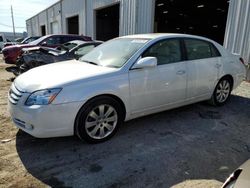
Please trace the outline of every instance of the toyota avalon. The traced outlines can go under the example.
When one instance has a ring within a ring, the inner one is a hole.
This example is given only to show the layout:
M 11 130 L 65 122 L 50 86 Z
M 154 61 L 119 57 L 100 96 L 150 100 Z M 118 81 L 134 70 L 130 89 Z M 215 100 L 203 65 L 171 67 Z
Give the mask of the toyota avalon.
M 217 43 L 209 39 L 196 36 L 180 34 L 144 34 L 120 37 L 109 41 L 99 46 L 81 58 L 60 63 L 35 68 L 17 77 L 13 83 L 9 92 L 9 110 L 13 121 L 17 127 L 34 136 L 39 138 L 77 135 L 80 138 L 92 143 L 102 142 L 110 138 L 115 134 L 122 122 L 139 117 L 193 103 L 206 100 L 215 105 L 222 105 L 227 102 L 230 97 L 231 91 L 241 83 L 245 76 L 245 69 L 240 57 L 232 54 Z

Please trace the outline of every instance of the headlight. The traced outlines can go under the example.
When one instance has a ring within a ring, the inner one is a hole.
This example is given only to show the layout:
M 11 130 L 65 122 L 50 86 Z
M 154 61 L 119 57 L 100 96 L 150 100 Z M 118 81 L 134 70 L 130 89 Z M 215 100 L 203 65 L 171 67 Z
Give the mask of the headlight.
M 47 105 L 51 103 L 56 97 L 62 89 L 60 88 L 54 88 L 56 89 L 51 89 L 41 90 L 34 92 L 29 96 L 25 103 L 25 105 L 29 106 L 36 105 Z

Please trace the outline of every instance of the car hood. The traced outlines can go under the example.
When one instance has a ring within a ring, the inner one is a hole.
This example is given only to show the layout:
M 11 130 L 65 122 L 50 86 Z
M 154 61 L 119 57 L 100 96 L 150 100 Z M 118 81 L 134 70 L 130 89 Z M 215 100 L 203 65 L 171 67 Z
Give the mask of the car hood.
M 99 76 L 117 71 L 117 69 L 113 68 L 98 66 L 74 60 L 69 61 L 61 62 L 42 66 L 32 69 L 22 74 L 15 79 L 14 83 L 17 88 L 18 89 L 23 92 L 33 92 L 37 90 L 45 89 L 49 88 L 62 87 L 67 84 L 84 79 L 89 80 L 95 79 Z

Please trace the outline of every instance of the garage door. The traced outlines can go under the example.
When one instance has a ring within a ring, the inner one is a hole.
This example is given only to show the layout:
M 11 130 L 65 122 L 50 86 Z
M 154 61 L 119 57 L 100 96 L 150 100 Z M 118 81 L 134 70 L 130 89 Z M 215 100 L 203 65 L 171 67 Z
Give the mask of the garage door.
M 72 16 L 74 17 L 67 18 L 67 28 L 68 34 L 77 34 L 78 36 L 79 32 L 79 16 Z
M 57 21 L 56 22 L 52 22 L 51 25 L 51 34 L 59 34 L 59 25 Z
M 170 1 L 162 0 L 156 0 L 155 9 L 155 23 L 154 27 L 155 32 L 185 33 L 199 35 L 207 37 L 213 39 L 222 44 L 223 44 L 225 29 L 226 24 L 229 1 L 225 0 L 217 0 L 216 3 L 212 1 L 206 0 L 190 0 L 186 1 L 180 0 L 168 0 Z
M 120 4 L 115 4 L 117 5 L 110 6 L 96 11 L 96 39 L 105 41 L 119 36 L 119 20 L 120 8 Z

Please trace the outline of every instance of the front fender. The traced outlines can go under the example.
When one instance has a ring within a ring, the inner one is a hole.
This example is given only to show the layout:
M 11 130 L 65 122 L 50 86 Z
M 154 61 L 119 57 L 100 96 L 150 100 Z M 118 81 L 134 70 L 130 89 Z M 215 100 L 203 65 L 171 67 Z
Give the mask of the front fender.
M 113 95 L 121 99 L 122 103 L 123 102 L 126 109 L 126 112 L 129 112 L 130 107 L 129 104 L 129 97 L 130 95 L 129 90 L 129 86 L 128 75 L 129 74 L 125 73 L 124 74 L 116 75 L 110 77 L 87 81 L 86 82 L 82 81 L 76 82 L 78 83 L 68 85 L 62 89 L 62 90 L 53 102 L 53 104 L 61 104 L 75 102 L 81 102 L 83 106 L 87 101 L 97 96 L 106 94 L 109 95 Z

